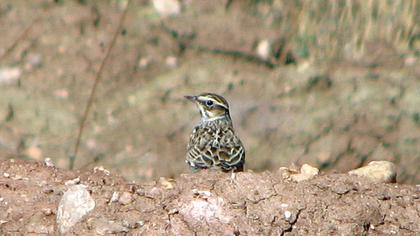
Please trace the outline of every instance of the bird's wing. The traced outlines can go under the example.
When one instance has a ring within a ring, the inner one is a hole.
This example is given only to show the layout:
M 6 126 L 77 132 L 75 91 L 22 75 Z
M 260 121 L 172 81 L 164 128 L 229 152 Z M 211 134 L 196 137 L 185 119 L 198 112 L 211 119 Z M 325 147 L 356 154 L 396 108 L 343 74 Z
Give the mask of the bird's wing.
M 242 169 L 245 161 L 245 150 L 239 138 L 235 134 L 231 126 L 226 126 L 222 127 L 196 127 L 190 137 L 190 141 L 187 148 L 187 163 L 194 168 L 204 168 L 219 167 L 225 170 Z

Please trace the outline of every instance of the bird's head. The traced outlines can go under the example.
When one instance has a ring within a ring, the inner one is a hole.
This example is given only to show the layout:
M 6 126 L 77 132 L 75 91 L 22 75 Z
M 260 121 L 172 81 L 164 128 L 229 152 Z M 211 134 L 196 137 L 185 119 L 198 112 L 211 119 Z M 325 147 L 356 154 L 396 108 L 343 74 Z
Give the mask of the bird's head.
M 212 93 L 205 93 L 195 96 L 185 96 L 185 98 L 195 103 L 200 110 L 201 118 L 203 122 L 211 121 L 221 119 L 226 119 L 230 120 L 229 107 L 228 103 L 225 98 L 219 95 Z

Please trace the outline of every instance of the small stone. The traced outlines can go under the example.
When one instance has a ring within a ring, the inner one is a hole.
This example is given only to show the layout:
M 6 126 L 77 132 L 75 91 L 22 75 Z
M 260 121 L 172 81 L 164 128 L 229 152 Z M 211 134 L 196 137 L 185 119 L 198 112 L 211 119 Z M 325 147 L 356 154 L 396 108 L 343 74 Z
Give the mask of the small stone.
M 161 177 L 159 180 L 160 184 L 166 189 L 173 189 L 174 187 L 170 179 L 169 181 L 167 178 Z
M 319 169 L 318 169 L 307 164 L 303 164 L 305 165 L 302 165 L 301 169 L 301 173 L 310 175 L 315 176 L 319 174 Z
M 350 186 L 346 184 L 337 184 L 339 185 L 335 185 L 331 187 L 331 191 L 332 191 L 340 195 L 346 194 L 346 193 L 350 192 L 353 188 L 353 186 Z
M 168 56 L 165 60 L 166 65 L 170 68 L 176 68 L 178 65 L 178 59 L 174 56 Z
M 113 192 L 112 196 L 109 202 L 109 203 L 113 203 L 118 201 L 119 199 L 119 193 L 117 192 Z
M 299 174 L 294 174 L 289 177 L 294 181 L 299 182 L 312 179 L 319 174 L 319 170 L 318 169 L 307 164 L 303 164 L 301 168 Z
M 269 41 L 265 39 L 265 40 L 260 41 L 257 46 L 256 50 L 258 57 L 259 57 L 264 60 L 265 60 L 269 59 L 271 51 L 271 45 Z
M 284 167 L 280 167 L 278 171 L 279 171 L 280 174 L 283 179 L 290 179 L 290 176 L 292 172 L 288 169 L 290 168 Z
M 178 15 L 181 11 L 181 6 L 179 1 L 177 0 L 152 0 L 153 5 L 155 9 L 158 13 L 160 15 L 163 17 L 174 16 Z
M 285 203 L 282 203 L 280 206 L 283 208 L 287 208 L 289 205 Z
M 21 180 L 22 178 L 23 177 L 19 175 L 15 175 L 15 176 L 11 178 L 14 180 Z
M 104 174 L 108 176 L 110 175 L 110 171 L 106 169 L 102 166 L 98 166 L 100 167 L 94 167 L 93 171 L 95 172 L 93 173 L 97 173 L 99 171 L 103 172 Z
M 80 179 L 78 176 L 77 178 L 70 180 L 66 181 L 65 184 L 66 186 L 79 184 L 80 183 Z
M 18 80 L 21 76 L 22 72 L 20 68 L 14 67 L 8 67 L 4 68 L 0 68 L 0 85 L 6 85 L 11 84 Z
M 285 211 L 284 214 L 284 216 L 287 222 L 291 217 L 292 213 L 289 211 Z
M 396 181 L 397 174 L 395 165 L 391 162 L 385 161 L 373 161 L 368 164 L 369 165 L 347 172 L 351 175 L 354 175 L 367 178 L 374 182 L 381 183 L 395 183 Z
M 144 189 L 143 188 L 140 188 L 136 189 L 135 193 L 140 196 L 145 196 L 146 193 Z
M 42 192 L 46 194 L 53 193 L 54 192 L 53 188 L 48 186 L 48 187 L 43 188 Z
M 49 208 L 44 208 L 43 210 L 42 208 L 42 213 L 46 216 L 48 216 L 53 214 L 52 210 Z
M 3 175 L 5 178 L 9 178 L 10 176 L 10 174 L 6 172 L 4 172 Z
M 126 205 L 132 202 L 133 199 L 132 194 L 131 194 L 127 192 L 123 192 L 119 198 L 118 202 L 123 205 Z
M 150 63 L 150 59 L 148 58 L 140 58 L 139 62 L 138 63 L 138 67 L 142 69 L 146 68 L 148 67 Z
M 100 235 L 105 235 L 123 233 L 128 233 L 129 231 L 129 229 L 121 224 L 113 221 L 102 218 L 98 218 L 100 219 L 95 219 L 93 223 L 95 230 L 96 233 Z
M 60 233 L 64 234 L 72 227 L 77 223 L 88 213 L 95 208 L 95 202 L 88 191 L 86 190 L 86 186 L 82 185 L 73 185 L 65 192 L 59 204 L 57 212 L 57 225 Z
M 212 196 L 212 193 L 208 191 L 202 190 L 192 189 L 193 194 L 196 195 L 200 196 L 205 199 L 208 198 Z
M 54 167 L 55 166 L 51 159 L 52 158 L 47 158 L 44 160 L 44 164 L 48 167 Z

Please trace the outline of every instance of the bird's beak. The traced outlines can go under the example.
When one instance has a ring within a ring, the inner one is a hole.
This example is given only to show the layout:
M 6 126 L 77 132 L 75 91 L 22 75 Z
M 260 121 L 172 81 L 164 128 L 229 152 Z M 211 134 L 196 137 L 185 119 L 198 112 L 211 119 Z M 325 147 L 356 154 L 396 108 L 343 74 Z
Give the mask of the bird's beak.
M 197 96 L 192 96 L 186 95 L 188 96 L 184 96 L 185 98 L 193 102 L 197 101 Z

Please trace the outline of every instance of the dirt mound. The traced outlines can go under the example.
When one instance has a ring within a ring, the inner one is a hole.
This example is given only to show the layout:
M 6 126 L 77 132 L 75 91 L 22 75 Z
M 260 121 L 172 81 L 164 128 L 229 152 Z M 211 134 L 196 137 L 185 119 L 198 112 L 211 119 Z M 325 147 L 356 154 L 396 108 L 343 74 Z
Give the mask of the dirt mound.
M 311 180 L 296 183 L 285 179 L 282 171 L 258 173 L 246 172 L 238 173 L 232 178 L 231 174 L 221 173 L 214 171 L 204 171 L 194 174 L 184 174 L 175 180 L 161 179 L 155 182 L 145 183 L 130 183 L 100 167 L 84 173 L 66 171 L 37 162 L 17 161 L 0 161 L 0 234 L 4 235 L 17 234 L 57 234 L 59 227 L 56 222 L 58 207 L 63 195 L 72 185 L 85 185 L 96 206 L 76 224 L 68 230 L 65 234 L 92 235 L 120 234 L 175 235 L 209 234 L 224 235 L 327 235 L 335 234 L 348 235 L 375 235 L 380 234 L 411 235 L 420 234 L 420 186 L 414 186 L 394 184 L 375 184 L 359 177 L 342 174 L 322 175 Z

